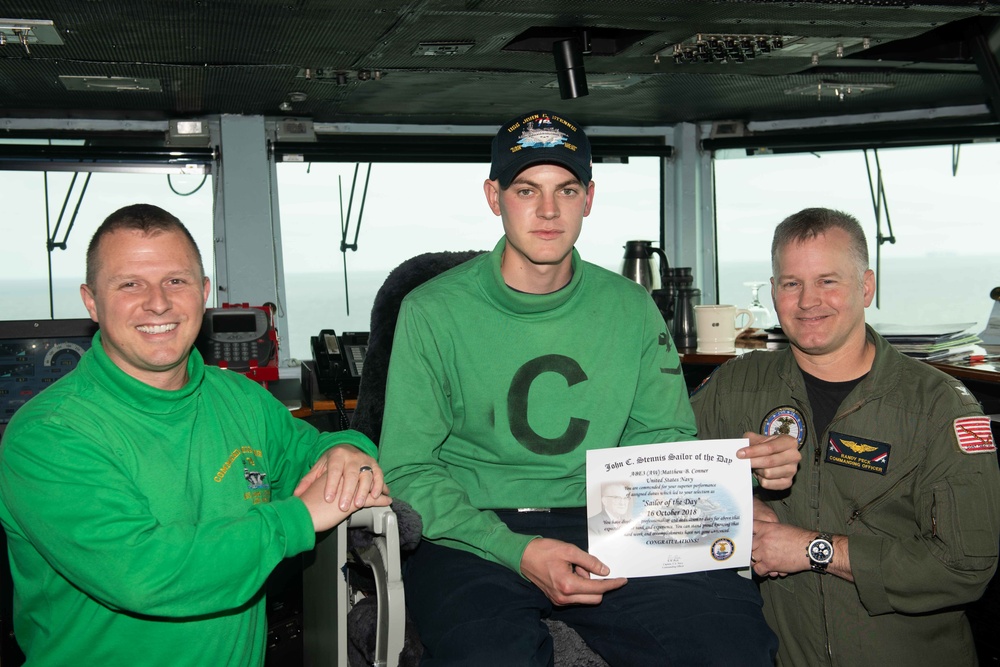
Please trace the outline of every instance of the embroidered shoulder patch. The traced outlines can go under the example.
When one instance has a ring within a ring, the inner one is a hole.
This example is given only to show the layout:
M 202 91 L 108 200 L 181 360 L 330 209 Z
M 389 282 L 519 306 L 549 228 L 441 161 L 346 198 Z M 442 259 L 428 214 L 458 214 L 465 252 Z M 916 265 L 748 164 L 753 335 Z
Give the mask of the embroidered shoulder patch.
M 996 451 L 995 445 L 991 430 L 990 420 L 989 416 L 973 416 L 954 419 L 954 430 L 960 450 L 968 454 L 983 453 Z
M 770 411 L 763 419 L 760 430 L 763 435 L 790 435 L 796 438 L 800 447 L 804 443 L 806 436 L 806 430 L 805 419 L 798 410 L 790 406 L 781 406 Z

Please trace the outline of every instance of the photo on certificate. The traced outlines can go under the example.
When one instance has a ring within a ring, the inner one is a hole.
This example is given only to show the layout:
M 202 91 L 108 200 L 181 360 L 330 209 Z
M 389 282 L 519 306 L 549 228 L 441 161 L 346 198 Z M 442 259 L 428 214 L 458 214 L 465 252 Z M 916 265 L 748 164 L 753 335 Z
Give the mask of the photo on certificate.
M 746 438 L 668 443 L 589 450 L 586 463 L 589 552 L 609 566 L 611 577 L 638 577 L 744 567 L 749 567 L 752 536 L 752 487 L 749 461 L 736 458 L 736 451 L 748 445 Z

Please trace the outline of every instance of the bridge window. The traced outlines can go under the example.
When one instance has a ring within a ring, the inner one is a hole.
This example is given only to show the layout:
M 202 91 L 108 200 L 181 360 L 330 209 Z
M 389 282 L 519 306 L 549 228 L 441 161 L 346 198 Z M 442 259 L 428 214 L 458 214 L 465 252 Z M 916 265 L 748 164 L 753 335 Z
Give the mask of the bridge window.
M 326 327 L 341 331 L 368 331 L 370 309 L 376 293 L 390 270 L 409 257 L 425 252 L 448 250 L 491 250 L 502 233 L 501 222 L 489 211 L 482 188 L 489 169 L 487 164 L 437 164 L 376 163 L 372 166 L 357 243 L 359 249 L 341 254 L 341 213 L 351 208 L 347 243 L 354 243 L 367 164 L 360 165 L 353 202 L 349 198 L 355 170 L 355 163 L 278 163 L 279 196 L 290 347 L 290 356 L 297 359 L 310 358 L 309 337 Z M 596 192 L 592 214 L 585 219 L 578 247 L 582 258 L 618 272 L 627 239 L 659 239 L 660 159 L 652 157 L 631 158 L 627 164 L 594 164 Z
M 1000 243 L 1000 191 L 996 185 L 1000 159 L 1000 144 L 964 144 L 955 155 L 951 146 L 886 149 L 878 151 L 888 212 L 882 209 L 880 226 L 883 236 L 889 237 L 889 221 L 896 243 L 882 243 L 880 267 L 876 267 L 878 229 L 863 151 L 761 156 L 742 159 L 715 159 L 715 172 L 720 302 L 748 306 L 752 293 L 745 283 L 770 279 L 770 244 L 774 226 L 785 217 L 804 208 L 817 206 L 845 210 L 860 219 L 868 240 L 872 268 L 876 270 L 881 293 L 866 315 L 869 322 L 899 324 L 970 324 L 975 333 L 983 330 L 991 307 L 990 290 L 1000 284 L 996 258 Z M 868 150 L 868 162 L 876 184 L 874 153 Z M 766 286 L 761 292 L 762 301 L 768 295 Z
M 190 229 L 202 253 L 206 270 L 214 283 L 213 202 L 211 176 L 171 174 L 153 171 L 131 172 L 121 166 L 114 170 L 68 171 L 65 165 L 46 171 L 43 163 L 25 164 L 15 169 L 0 162 L 0 201 L 2 205 L 3 260 L 0 264 L 0 289 L 4 295 L 4 320 L 88 318 L 79 294 L 79 286 L 84 281 L 86 249 L 92 234 L 108 214 L 123 206 L 139 202 L 158 205 L 180 218 Z M 82 147 L 83 142 L 61 144 Z M 178 196 L 190 192 L 198 188 L 191 196 Z

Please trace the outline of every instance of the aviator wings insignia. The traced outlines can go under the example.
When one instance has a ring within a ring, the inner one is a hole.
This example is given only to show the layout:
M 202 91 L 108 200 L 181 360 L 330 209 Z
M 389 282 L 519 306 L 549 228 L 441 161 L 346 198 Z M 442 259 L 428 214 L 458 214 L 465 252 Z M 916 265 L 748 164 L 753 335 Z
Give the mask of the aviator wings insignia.
M 877 447 L 865 444 L 860 444 L 854 441 L 843 439 L 841 439 L 841 442 L 854 452 L 860 454 L 875 451 Z

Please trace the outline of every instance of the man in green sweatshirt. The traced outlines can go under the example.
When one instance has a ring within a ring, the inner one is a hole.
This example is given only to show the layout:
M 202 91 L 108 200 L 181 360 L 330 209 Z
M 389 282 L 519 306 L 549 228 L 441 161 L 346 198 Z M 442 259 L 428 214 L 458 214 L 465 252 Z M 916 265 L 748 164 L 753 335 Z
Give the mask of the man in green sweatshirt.
M 755 585 L 732 570 L 638 579 L 606 578 L 610 568 L 586 552 L 588 527 L 585 505 L 585 457 L 588 449 L 696 439 L 695 425 L 677 355 L 658 310 L 643 287 L 581 259 L 574 246 L 594 199 L 589 139 L 576 123 L 554 112 L 538 111 L 518 116 L 501 127 L 493 142 L 492 171 L 483 188 L 491 211 L 502 219 L 504 234 L 494 249 L 415 289 L 402 304 L 390 364 L 380 458 L 393 489 L 423 516 L 424 538 L 404 573 L 407 601 L 432 664 L 547 666 L 553 661 L 552 640 L 541 618 L 558 618 L 577 629 L 587 643 L 613 665 L 772 664 L 776 643 L 763 618 Z M 761 438 L 741 452 L 764 482 L 780 488 L 790 483 L 799 453 Z
M 316 532 L 332 528 L 357 508 L 390 503 L 371 441 L 357 433 L 322 434 L 292 415 L 262 387 L 237 373 L 205 365 L 194 345 L 210 288 L 196 244 L 179 220 L 156 206 L 137 204 L 111 214 L 92 237 L 87 256 L 87 282 L 80 287 L 84 305 L 101 328 L 75 370 L 22 407 L 11 420 L 0 448 L 0 519 L 7 533 L 14 588 L 15 633 L 30 665 L 84 665 L 255 666 L 263 664 L 266 636 L 263 583 L 277 563 L 314 546 Z

